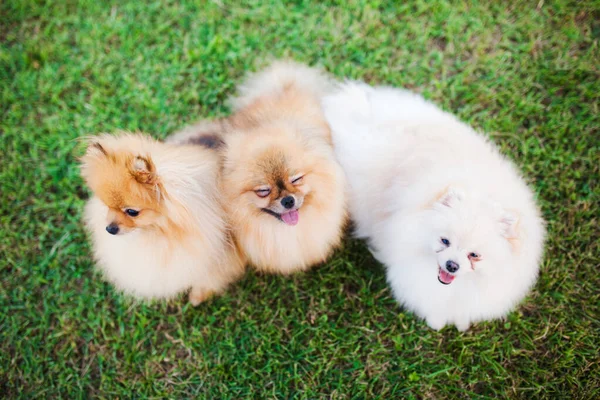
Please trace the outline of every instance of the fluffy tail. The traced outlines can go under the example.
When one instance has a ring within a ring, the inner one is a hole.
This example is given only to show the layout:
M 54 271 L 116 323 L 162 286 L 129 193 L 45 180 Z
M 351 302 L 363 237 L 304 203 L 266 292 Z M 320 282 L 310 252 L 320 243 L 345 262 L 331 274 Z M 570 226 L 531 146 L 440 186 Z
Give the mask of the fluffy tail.
M 251 75 L 239 86 L 238 95 L 230 100 L 233 111 L 237 111 L 248 106 L 261 97 L 266 96 L 271 96 L 275 97 L 289 90 L 295 90 L 313 96 L 320 99 L 331 90 L 333 83 L 324 72 L 316 68 L 309 67 L 305 65 L 290 61 L 276 61 L 265 69 L 257 73 Z
M 366 123 L 371 119 L 373 107 L 370 96 L 373 90 L 370 86 L 361 82 L 347 81 L 342 84 L 338 85 L 335 90 L 325 96 L 322 100 L 322 105 L 326 116 L 332 128 L 338 128 L 343 131 L 344 125 L 351 125 L 357 123 Z

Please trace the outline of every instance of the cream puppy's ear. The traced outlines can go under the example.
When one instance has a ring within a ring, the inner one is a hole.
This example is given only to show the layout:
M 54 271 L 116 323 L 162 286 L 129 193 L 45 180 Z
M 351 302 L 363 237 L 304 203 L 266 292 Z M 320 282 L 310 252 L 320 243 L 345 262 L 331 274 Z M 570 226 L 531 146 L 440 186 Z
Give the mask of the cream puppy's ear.
M 156 173 L 156 169 L 154 164 L 149 156 L 137 156 L 132 159 L 129 169 L 132 174 L 138 183 L 153 185 L 158 182 L 158 177 Z

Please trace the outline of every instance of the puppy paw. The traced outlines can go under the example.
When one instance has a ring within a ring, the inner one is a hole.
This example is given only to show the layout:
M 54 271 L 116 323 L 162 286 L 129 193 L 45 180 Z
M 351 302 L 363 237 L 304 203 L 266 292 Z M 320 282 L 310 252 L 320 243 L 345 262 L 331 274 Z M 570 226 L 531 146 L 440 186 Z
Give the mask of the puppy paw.
M 433 329 L 437 331 L 441 330 L 446 324 L 446 323 L 445 319 L 441 318 L 430 317 L 426 318 L 426 320 L 427 325 L 432 329 Z
M 461 321 L 456 321 L 455 324 L 456 328 L 461 332 L 465 332 L 470 326 L 470 322 L 467 320 L 463 320 Z
M 190 302 L 194 307 L 197 306 L 201 303 L 213 296 L 215 292 L 211 290 L 203 288 L 192 288 L 190 292 L 188 297 Z

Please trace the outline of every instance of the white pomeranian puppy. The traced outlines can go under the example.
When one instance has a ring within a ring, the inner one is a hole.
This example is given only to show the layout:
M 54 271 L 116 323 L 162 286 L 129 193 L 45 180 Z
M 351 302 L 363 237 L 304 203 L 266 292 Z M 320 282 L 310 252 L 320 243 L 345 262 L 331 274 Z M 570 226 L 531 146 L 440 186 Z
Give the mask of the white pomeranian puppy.
M 543 249 L 545 230 L 534 196 L 512 163 L 500 154 L 495 146 L 467 125 L 415 94 L 404 90 L 381 87 L 374 88 L 362 83 L 348 82 L 323 100 L 326 116 L 332 128 L 335 151 L 349 182 L 349 207 L 359 237 L 367 238 L 375 257 L 387 266 L 387 278 L 396 299 L 425 320 L 430 327 L 436 330 L 453 323 L 459 330 L 465 330 L 474 322 L 503 317 L 521 301 L 535 282 Z

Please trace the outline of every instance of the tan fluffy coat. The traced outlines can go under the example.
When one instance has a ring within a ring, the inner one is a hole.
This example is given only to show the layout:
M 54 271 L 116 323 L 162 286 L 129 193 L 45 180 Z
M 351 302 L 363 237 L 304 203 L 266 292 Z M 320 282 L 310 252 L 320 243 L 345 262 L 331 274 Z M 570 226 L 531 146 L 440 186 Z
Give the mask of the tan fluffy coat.
M 334 158 L 329 127 L 321 111 L 320 100 L 330 87 L 329 81 L 317 70 L 294 63 L 278 62 L 261 72 L 251 76 L 240 87 L 238 96 L 232 100 L 234 113 L 231 117 L 216 121 L 203 122 L 175 134 L 167 140 L 178 143 L 199 143 L 220 148 L 222 159 L 221 192 L 238 248 L 243 257 L 259 270 L 286 274 L 305 269 L 325 261 L 335 247 L 340 244 L 346 219 L 345 178 L 342 170 Z M 294 198 L 293 218 L 285 215 L 290 211 L 282 207 L 283 200 Z
M 228 237 L 226 222 L 218 191 L 218 156 L 211 151 L 199 146 L 178 146 L 162 143 L 142 134 L 121 134 L 116 136 L 106 135 L 90 138 L 90 144 L 82 160 L 82 175 L 93 193 L 85 208 L 85 223 L 90 233 L 98 265 L 108 279 L 120 289 L 139 298 L 169 298 L 191 288 L 189 299 L 195 305 L 212 295 L 219 292 L 243 273 L 243 265 Z

